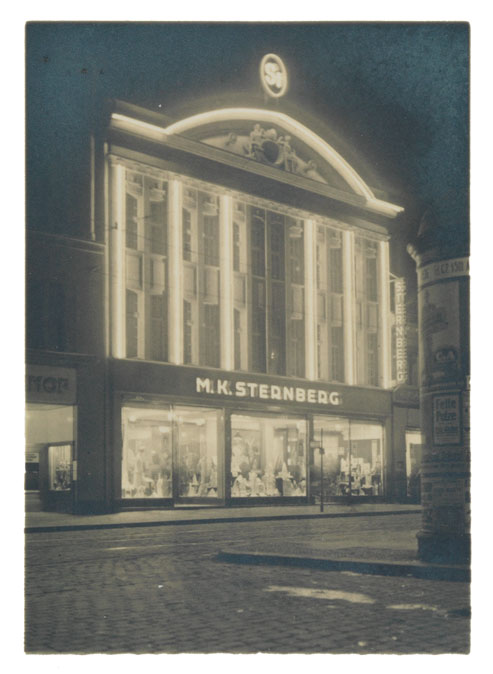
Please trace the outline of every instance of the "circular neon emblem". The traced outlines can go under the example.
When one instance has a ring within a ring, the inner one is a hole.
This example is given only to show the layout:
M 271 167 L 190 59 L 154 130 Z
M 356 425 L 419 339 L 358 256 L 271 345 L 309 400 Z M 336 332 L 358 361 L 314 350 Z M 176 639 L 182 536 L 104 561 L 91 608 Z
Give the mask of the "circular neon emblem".
M 287 71 L 283 62 L 280 57 L 274 54 L 268 54 L 263 57 L 260 66 L 260 77 L 262 85 L 265 91 L 269 96 L 277 98 L 285 94 L 288 82 Z

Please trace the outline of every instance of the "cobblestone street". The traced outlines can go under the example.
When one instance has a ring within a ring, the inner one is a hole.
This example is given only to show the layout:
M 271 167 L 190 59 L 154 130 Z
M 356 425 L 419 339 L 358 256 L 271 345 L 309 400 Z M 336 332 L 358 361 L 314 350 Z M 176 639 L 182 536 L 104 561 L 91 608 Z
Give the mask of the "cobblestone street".
M 239 565 L 218 562 L 216 556 L 221 546 L 239 543 L 260 549 L 263 543 L 284 545 L 314 538 L 346 536 L 352 540 L 368 534 L 369 528 L 379 528 L 380 536 L 398 536 L 405 526 L 411 533 L 420 526 L 418 516 L 400 515 L 382 518 L 350 518 L 345 520 L 224 523 L 151 528 L 28 534 L 26 546 L 26 651 L 32 653 L 398 653 L 468 653 L 469 644 L 469 587 L 467 583 L 425 580 L 284 567 Z

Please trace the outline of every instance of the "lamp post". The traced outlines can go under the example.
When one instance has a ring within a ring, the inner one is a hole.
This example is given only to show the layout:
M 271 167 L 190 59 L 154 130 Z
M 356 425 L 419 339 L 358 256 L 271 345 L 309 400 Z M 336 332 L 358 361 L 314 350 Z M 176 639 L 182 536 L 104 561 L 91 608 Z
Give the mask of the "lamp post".
M 424 444 L 421 471 L 421 489 L 422 523 L 418 535 L 418 556 L 422 561 L 457 563 L 467 563 L 470 558 L 470 457 L 469 434 L 469 282 L 468 246 L 427 214 L 421 222 L 416 245 L 408 245 L 408 251 L 417 264 L 420 389 L 420 411 Z

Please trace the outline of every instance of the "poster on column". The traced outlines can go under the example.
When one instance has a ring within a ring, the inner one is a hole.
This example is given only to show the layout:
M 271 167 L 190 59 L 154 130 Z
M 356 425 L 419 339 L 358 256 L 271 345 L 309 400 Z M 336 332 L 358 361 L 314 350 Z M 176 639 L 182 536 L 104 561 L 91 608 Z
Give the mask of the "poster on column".
M 459 444 L 461 440 L 460 411 L 459 394 L 450 394 L 448 395 L 439 395 L 433 396 L 433 445 L 440 445 Z
M 459 283 L 455 281 L 439 283 L 426 287 L 419 292 L 419 308 L 423 329 L 421 348 L 420 365 L 424 385 L 430 385 L 443 382 L 453 382 L 459 380 L 461 370 L 460 353 Z

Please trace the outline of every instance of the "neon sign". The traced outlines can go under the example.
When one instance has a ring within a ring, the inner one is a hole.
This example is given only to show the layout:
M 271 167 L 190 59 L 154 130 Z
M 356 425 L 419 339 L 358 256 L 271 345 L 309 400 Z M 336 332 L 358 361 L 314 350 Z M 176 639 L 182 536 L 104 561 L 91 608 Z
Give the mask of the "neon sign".
M 286 92 L 287 88 L 288 80 L 286 67 L 280 57 L 274 54 L 268 54 L 263 57 L 260 66 L 260 77 L 263 88 L 268 96 L 276 98 L 283 96 Z

